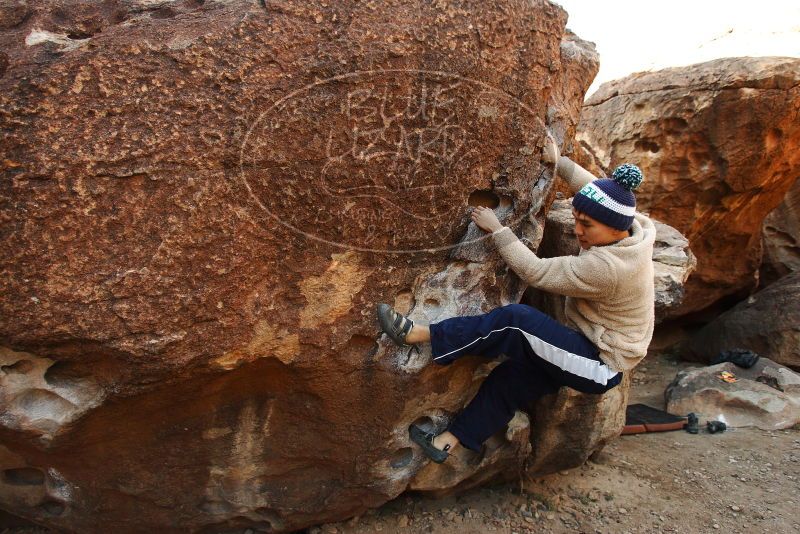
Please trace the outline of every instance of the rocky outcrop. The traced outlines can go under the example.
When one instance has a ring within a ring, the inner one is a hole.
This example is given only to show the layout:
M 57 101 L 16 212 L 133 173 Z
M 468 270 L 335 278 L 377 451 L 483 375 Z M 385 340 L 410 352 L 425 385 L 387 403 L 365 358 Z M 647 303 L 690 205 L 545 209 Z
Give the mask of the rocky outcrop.
M 762 229 L 763 247 L 763 256 L 760 271 L 760 282 L 762 287 L 767 285 L 792 272 L 800 271 L 800 180 L 797 180 L 784 198 L 780 205 L 771 212 L 766 218 Z
M 711 361 L 720 351 L 741 348 L 749 350 L 778 363 L 800 371 L 800 271 L 790 274 L 738 304 L 705 326 L 690 338 L 686 344 L 685 358 L 698 361 Z
M 667 412 L 684 416 L 692 411 L 702 420 L 720 420 L 732 427 L 752 426 L 767 430 L 790 428 L 800 422 L 800 376 L 789 369 L 763 357 L 747 370 L 729 362 L 700 368 L 693 368 L 680 371 L 665 391 Z M 737 381 L 727 382 L 719 377 L 724 371 L 733 374 Z
M 688 278 L 696 267 L 697 261 L 689 247 L 688 240 L 673 228 L 658 221 L 654 221 L 656 228 L 656 241 L 654 245 L 653 256 L 655 276 L 655 310 L 657 323 L 668 317 L 671 311 L 679 307 L 684 295 L 684 286 Z M 580 247 L 574 232 L 574 221 L 571 208 L 571 199 L 555 200 L 547 216 L 544 235 L 539 251 L 542 257 L 553 257 L 578 254 Z M 542 309 L 562 322 L 566 321 L 564 314 L 564 297 L 543 292 L 530 288 L 525 296 L 529 303 Z
M 542 397 L 535 404 L 535 409 L 531 410 L 532 419 L 531 438 L 533 449 L 528 468 L 531 473 L 551 473 L 564 469 L 575 467 L 586 461 L 593 452 L 599 451 L 613 439 L 619 436 L 625 424 L 625 415 L 633 373 L 623 373 L 623 379 L 618 385 L 602 395 L 582 394 L 570 388 L 562 388 L 555 394 Z
M 800 123 L 797 119 L 797 109 L 800 104 L 800 58 L 750 58 L 721 59 L 695 65 L 633 74 L 623 79 L 603 84 L 585 103 L 576 140 L 592 154 L 578 158 L 581 162 L 594 161 L 605 173 L 624 161 L 640 165 L 646 178 L 637 194 L 638 207 L 687 236 L 699 266 L 686 285 L 686 298 L 677 313 L 681 315 L 706 308 L 725 297 L 739 298 L 755 288 L 761 256 L 761 229 L 765 216 L 779 204 L 800 172 Z
M 469 219 L 468 204 L 486 204 L 535 249 L 553 193 L 552 170 L 538 162 L 547 122 L 561 138 L 573 131 L 584 93 L 598 67 L 593 47 L 564 32 L 566 12 L 549 2 L 474 1 L 460 4 L 336 1 L 155 1 L 47 2 L 4 2 L 0 8 L 0 128 L 2 143 L 0 286 L 0 507 L 42 524 L 78 532 L 289 531 L 362 513 L 410 489 L 450 493 L 498 477 L 515 476 L 535 433 L 524 413 L 490 443 L 483 457 L 466 454 L 448 467 L 430 465 L 408 439 L 409 423 L 442 427 L 473 395 L 490 364 L 470 357 L 444 369 L 428 365 L 430 356 L 397 349 L 377 330 L 375 303 L 391 301 L 422 322 L 484 311 L 519 300 L 523 287 Z M 600 442 L 590 435 L 560 461 L 578 463 Z M 560 445 L 559 438 L 534 442 L 539 456 Z M 568 436 L 596 431 L 578 425 Z

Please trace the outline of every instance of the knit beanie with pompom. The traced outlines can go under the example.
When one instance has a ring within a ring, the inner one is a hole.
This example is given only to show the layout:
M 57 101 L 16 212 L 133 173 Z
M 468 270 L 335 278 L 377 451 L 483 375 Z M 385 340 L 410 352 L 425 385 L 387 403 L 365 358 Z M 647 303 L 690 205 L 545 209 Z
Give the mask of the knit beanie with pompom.
M 626 163 L 617 167 L 613 172 L 611 178 L 597 179 L 585 185 L 573 198 L 572 205 L 578 211 L 586 214 L 594 219 L 619 230 L 628 230 L 632 225 L 636 208 L 636 200 L 633 192 L 641 183 L 643 179 L 642 172 L 636 165 Z

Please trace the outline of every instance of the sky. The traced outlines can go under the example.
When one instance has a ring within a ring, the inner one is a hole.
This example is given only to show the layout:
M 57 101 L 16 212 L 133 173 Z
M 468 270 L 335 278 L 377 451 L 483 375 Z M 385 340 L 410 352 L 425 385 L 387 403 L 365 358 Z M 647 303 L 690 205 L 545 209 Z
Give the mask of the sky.
M 649 2 L 641 0 L 552 0 L 566 9 L 569 15 L 567 26 L 581 38 L 595 43 L 600 59 L 600 71 L 587 93 L 587 99 L 602 82 L 623 77 L 634 72 L 688 65 L 722 57 L 753 56 L 785 56 L 800 57 L 800 0 L 672 0 L 668 2 Z

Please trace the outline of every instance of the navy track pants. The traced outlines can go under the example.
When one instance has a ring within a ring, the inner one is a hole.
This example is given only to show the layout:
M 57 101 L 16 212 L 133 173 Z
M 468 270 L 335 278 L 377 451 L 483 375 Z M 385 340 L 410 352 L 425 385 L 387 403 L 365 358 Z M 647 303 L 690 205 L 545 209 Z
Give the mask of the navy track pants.
M 546 394 L 555 392 L 564 385 L 585 393 L 601 394 L 619 384 L 623 373 L 615 371 L 600 360 L 598 348 L 581 333 L 565 326 L 533 307 L 523 304 L 510 304 L 481 315 L 454 317 L 429 325 L 434 364 L 447 365 L 464 355 L 475 355 L 492 358 L 505 354 L 508 358 L 491 371 L 470 403 L 453 419 L 448 430 L 456 436 L 462 445 L 472 450 L 480 451 L 483 442 L 510 422 L 517 409 L 525 409 L 534 400 Z

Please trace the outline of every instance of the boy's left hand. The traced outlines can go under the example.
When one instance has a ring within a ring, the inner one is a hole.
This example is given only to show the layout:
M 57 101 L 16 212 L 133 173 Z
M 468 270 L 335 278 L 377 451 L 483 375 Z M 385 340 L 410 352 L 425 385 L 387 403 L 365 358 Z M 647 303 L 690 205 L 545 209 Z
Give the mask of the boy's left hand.
M 484 206 L 475 206 L 471 213 L 471 219 L 478 227 L 487 232 L 493 232 L 500 229 L 503 225 L 498 220 L 493 210 Z

